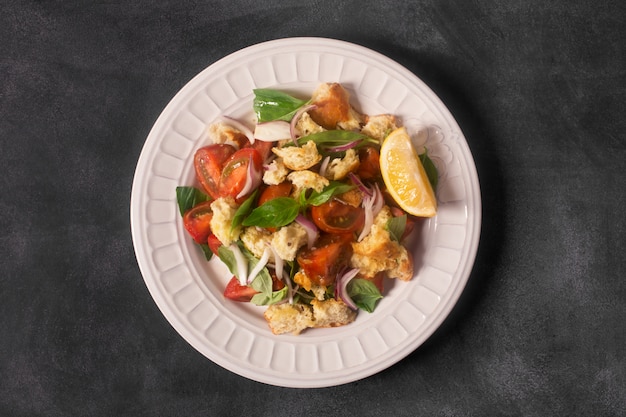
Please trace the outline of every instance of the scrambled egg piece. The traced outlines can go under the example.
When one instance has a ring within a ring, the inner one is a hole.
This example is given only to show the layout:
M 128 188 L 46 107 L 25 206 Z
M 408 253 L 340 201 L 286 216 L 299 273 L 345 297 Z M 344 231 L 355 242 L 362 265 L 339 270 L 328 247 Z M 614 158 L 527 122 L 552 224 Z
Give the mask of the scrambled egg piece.
M 292 182 L 294 189 L 292 195 L 297 197 L 304 189 L 313 189 L 320 193 L 329 184 L 329 180 L 315 172 L 307 170 L 303 170 L 301 171 L 294 171 L 287 175 L 287 179 Z
M 368 277 L 373 277 L 379 272 L 385 272 L 388 277 L 395 278 L 405 281 L 411 280 L 413 275 L 413 262 L 412 257 L 405 247 L 396 241 L 392 240 L 385 226 L 387 222 L 392 216 L 391 211 L 388 206 L 384 206 L 375 219 L 370 232 L 361 242 L 352 242 L 353 254 L 351 258 L 351 266 L 359 269 L 361 274 Z
M 312 141 L 308 141 L 307 143 L 301 146 L 288 146 L 281 148 L 272 147 L 272 152 L 283 159 L 283 164 L 288 168 L 292 170 L 304 170 L 310 168 L 320 162 L 322 158 L 317 149 L 316 144 Z
M 290 170 L 284 165 L 282 158 L 278 158 L 272 161 L 267 170 L 264 171 L 263 178 L 263 182 L 268 185 L 277 185 L 284 182 Z
M 349 173 L 357 170 L 360 164 L 360 161 L 357 152 L 353 149 L 348 149 L 345 154 L 344 158 L 335 158 L 329 163 L 325 173 L 324 174 L 325 177 L 331 180 L 340 180 L 346 177 Z
M 211 208 L 213 212 L 213 216 L 210 222 L 211 230 L 223 245 L 228 246 L 232 243 L 238 240 L 241 230 L 241 226 L 235 228 L 231 228 L 232 221 L 234 218 L 238 206 L 232 197 L 220 197 L 211 203 Z

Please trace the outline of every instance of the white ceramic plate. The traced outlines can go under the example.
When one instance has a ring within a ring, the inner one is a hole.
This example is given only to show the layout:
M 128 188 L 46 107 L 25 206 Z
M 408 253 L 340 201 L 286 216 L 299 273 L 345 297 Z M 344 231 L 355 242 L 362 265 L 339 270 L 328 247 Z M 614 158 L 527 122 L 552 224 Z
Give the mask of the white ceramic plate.
M 180 90 L 160 115 L 147 138 L 136 168 L 131 199 L 131 228 L 138 263 L 149 291 L 165 317 L 186 341 L 209 359 L 232 372 L 257 381 L 285 387 L 320 387 L 338 385 L 371 376 L 404 358 L 426 340 L 446 318 L 461 294 L 472 268 L 479 240 L 481 217 L 480 189 L 473 159 L 461 130 L 442 102 L 422 81 L 402 66 L 377 52 L 347 42 L 318 38 L 288 38 L 254 45 L 227 56 L 205 69 Z M 208 263 L 183 229 L 175 197 L 175 186 L 195 184 L 192 159 L 196 149 L 208 143 L 204 133 L 207 125 L 223 114 L 253 124 L 252 101 L 254 88 L 276 88 L 307 98 L 320 82 L 339 82 L 350 92 L 353 105 L 366 114 L 393 113 L 410 131 L 417 147 L 426 146 L 441 174 L 438 190 L 439 208 L 437 216 L 420 224 L 410 247 L 414 254 L 415 276 L 411 282 L 390 282 L 374 314 L 361 312 L 355 322 L 341 328 L 307 330 L 300 335 L 272 335 L 262 315 L 264 308 L 225 300 L 222 295 L 224 286 L 231 276 L 217 258 Z

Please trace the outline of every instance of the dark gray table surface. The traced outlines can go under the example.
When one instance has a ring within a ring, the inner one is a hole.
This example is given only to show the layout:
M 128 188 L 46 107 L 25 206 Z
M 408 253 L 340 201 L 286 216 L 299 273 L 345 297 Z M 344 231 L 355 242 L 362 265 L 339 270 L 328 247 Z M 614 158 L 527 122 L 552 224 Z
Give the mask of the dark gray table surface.
M 0 416 L 194 416 L 198 415 L 453 416 L 626 416 L 626 205 L 624 173 L 626 166 L 626 4 L 622 1 L 332 1 L 182 1 L 100 2 L 2 0 L 0 4 L 0 185 L 0 256 Z M 154 121 L 176 92 L 202 69 L 232 52 L 266 40 L 297 36 L 320 36 L 350 41 L 383 53 L 408 68 L 430 86 L 450 109 L 466 136 L 476 162 L 483 198 L 483 227 L 478 255 L 466 290 L 450 316 L 427 342 L 394 366 L 364 380 L 335 387 L 315 389 L 279 388 L 245 379 L 214 364 L 188 345 L 166 321 L 148 292 L 138 267 L 131 239 L 129 206 L 134 169 L 145 139 Z

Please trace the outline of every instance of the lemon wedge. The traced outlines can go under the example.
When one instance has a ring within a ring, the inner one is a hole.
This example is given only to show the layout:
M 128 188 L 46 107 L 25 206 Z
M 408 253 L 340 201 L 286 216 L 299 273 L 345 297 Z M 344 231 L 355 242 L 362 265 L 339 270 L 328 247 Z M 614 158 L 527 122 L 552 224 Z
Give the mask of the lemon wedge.
M 380 152 L 380 168 L 384 182 L 389 192 L 399 206 L 409 214 L 422 217 L 433 217 L 437 210 L 437 203 L 434 191 L 429 181 L 425 170 L 413 146 L 409 135 L 405 127 L 400 127 L 391 132 L 383 141 Z

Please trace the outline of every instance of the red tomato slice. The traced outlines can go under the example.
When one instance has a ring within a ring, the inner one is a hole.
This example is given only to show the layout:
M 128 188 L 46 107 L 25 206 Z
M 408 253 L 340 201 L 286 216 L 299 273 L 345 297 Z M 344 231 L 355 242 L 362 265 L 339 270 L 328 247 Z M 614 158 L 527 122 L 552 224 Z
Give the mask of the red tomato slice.
M 327 202 L 311 208 L 311 217 L 316 226 L 327 233 L 348 233 L 355 232 L 361 229 L 364 225 L 365 213 L 362 207 L 355 207 L 333 198 Z
M 377 179 L 381 177 L 380 165 L 380 155 L 377 149 L 371 146 L 367 146 L 359 149 L 359 156 L 360 164 L 358 169 L 356 173 L 362 180 L 370 180 Z
M 219 195 L 223 197 L 230 196 L 234 198 L 242 191 L 245 185 L 248 174 L 248 167 L 251 161 L 256 172 L 260 173 L 262 168 L 263 161 L 260 154 L 256 149 L 250 148 L 244 148 L 237 151 L 228 158 L 225 163 L 222 170 L 218 189 Z
M 228 158 L 236 152 L 233 146 L 225 144 L 213 144 L 197 150 L 194 157 L 194 166 L 197 179 L 208 194 L 216 200 L 219 196 L 219 184 L 223 165 Z
M 257 204 L 259 206 L 266 202 L 279 197 L 287 197 L 291 194 L 292 186 L 291 182 L 283 182 L 276 185 L 269 185 L 264 189 L 259 197 Z
M 213 213 L 210 206 L 211 202 L 207 201 L 199 204 L 190 209 L 184 214 L 183 219 L 184 227 L 196 242 L 202 244 L 207 243 L 207 240 L 211 232 L 210 222 L 213 216 Z
M 351 243 L 354 239 L 353 234 L 342 233 L 344 234 L 330 234 L 322 235 L 311 249 L 305 248 L 298 253 L 297 258 L 298 263 L 302 269 L 314 284 L 323 285 L 329 285 L 335 282 L 337 273 L 348 265 L 353 252 Z
M 233 276 L 226 286 L 223 296 L 227 298 L 235 301 L 244 302 L 249 302 L 254 295 L 258 293 L 257 291 L 250 287 L 245 285 L 241 285 L 237 277 Z
M 257 140 L 252 144 L 248 144 L 248 146 L 257 150 L 261 156 L 262 160 L 263 161 L 267 160 L 268 157 L 272 154 L 271 149 L 275 144 L 275 142 L 268 142 Z
M 367 279 L 372 282 L 373 282 L 381 294 L 383 293 L 384 289 L 384 280 L 386 276 L 385 272 L 383 271 L 378 273 L 372 278 L 365 278 Z
M 211 251 L 217 256 L 219 247 L 223 245 L 222 244 L 216 236 L 212 233 L 210 233 L 207 239 L 207 243 Z

